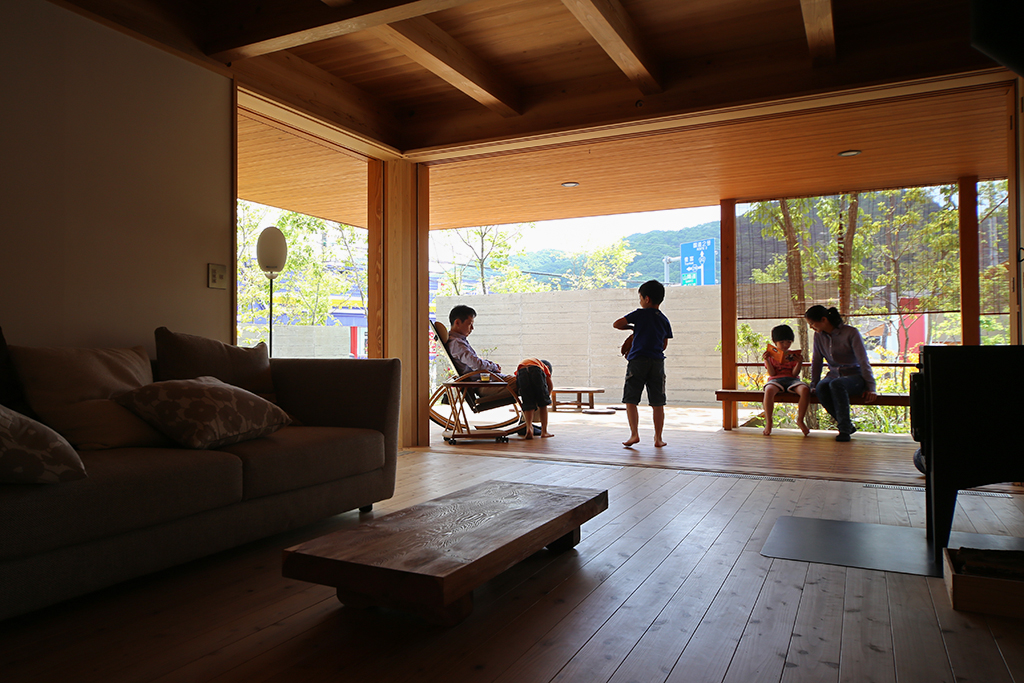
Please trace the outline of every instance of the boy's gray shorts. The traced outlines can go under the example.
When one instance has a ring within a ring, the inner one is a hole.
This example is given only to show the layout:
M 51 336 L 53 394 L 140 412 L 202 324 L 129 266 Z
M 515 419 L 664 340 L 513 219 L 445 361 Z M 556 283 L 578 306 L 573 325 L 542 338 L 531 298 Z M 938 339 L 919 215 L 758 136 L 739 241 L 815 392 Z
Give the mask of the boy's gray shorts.
M 666 405 L 666 377 L 664 365 L 664 358 L 658 359 L 643 357 L 638 357 L 628 361 L 623 393 L 622 402 L 628 404 L 639 404 L 643 390 L 646 386 L 649 405 L 657 407 Z

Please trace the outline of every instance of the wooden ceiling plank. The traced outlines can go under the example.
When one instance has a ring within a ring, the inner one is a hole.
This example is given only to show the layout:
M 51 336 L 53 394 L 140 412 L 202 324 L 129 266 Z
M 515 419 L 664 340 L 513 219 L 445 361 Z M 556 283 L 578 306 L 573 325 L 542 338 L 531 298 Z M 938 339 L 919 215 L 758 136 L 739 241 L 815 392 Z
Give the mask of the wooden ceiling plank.
M 462 44 L 424 16 L 373 28 L 370 32 L 408 57 L 485 106 L 505 117 L 517 116 L 521 113 L 518 91 L 486 63 Z
M 355 135 L 395 144 L 398 137 L 396 117 L 389 107 L 368 93 L 287 52 L 282 52 L 240 61 L 232 65 L 232 71 L 241 86 L 317 115 Z
M 800 0 L 801 7 L 810 55 L 814 66 L 822 66 L 834 63 L 836 59 L 835 35 L 831 0 Z
M 652 95 L 664 91 L 659 79 L 655 60 L 646 47 L 642 35 L 619 0 L 562 0 L 564 4 L 624 73 L 645 95 Z
M 222 23 L 235 29 L 229 33 L 227 29 L 216 32 L 216 37 L 205 46 L 207 55 L 225 63 L 275 52 L 323 40 L 460 6 L 473 0 L 367 0 L 330 7 L 321 2 L 303 3 L 282 0 L 272 3 L 249 3 L 251 13 L 246 16 L 222 17 Z

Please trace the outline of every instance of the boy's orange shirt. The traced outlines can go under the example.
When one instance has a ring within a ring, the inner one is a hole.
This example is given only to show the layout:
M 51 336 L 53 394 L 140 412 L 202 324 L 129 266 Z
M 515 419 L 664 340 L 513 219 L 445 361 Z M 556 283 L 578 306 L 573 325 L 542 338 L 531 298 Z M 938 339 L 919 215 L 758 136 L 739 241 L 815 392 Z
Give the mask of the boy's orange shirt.
M 540 367 L 544 372 L 549 381 L 551 377 L 551 372 L 541 360 L 537 358 L 526 358 L 521 361 L 517 367 L 517 371 L 525 367 L 532 366 Z

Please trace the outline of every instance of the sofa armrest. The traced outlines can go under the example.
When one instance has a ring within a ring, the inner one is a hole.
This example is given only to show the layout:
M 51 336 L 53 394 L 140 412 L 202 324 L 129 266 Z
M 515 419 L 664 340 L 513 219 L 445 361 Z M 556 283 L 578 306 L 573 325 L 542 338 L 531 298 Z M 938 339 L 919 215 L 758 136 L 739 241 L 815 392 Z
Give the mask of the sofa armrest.
M 385 436 L 385 458 L 393 464 L 397 457 L 400 401 L 401 397 L 401 363 L 399 359 L 306 359 L 276 358 L 271 360 L 274 388 L 278 405 L 305 425 L 318 426 L 370 428 L 380 431 Z

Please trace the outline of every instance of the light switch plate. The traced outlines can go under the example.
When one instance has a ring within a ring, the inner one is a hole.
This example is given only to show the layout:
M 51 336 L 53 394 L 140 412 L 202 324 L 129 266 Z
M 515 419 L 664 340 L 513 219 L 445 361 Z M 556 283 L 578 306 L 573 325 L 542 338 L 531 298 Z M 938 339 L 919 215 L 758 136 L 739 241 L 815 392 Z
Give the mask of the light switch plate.
M 209 263 L 208 266 L 208 287 L 215 289 L 227 289 L 227 268 L 225 265 Z

